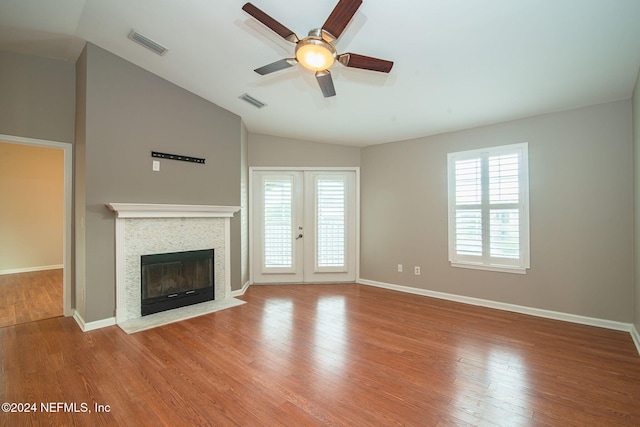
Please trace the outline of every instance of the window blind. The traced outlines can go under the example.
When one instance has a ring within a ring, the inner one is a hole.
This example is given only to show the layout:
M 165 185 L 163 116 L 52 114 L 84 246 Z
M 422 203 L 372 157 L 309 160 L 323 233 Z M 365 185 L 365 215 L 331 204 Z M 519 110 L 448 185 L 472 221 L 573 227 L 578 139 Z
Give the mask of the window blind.
M 345 255 L 346 195 L 346 184 L 344 179 L 336 178 L 318 178 L 316 185 L 316 251 L 317 257 L 316 262 L 318 267 L 339 267 L 344 266 L 346 261 Z
M 265 267 L 269 268 L 274 267 L 292 267 L 293 244 L 292 231 L 292 206 L 293 184 L 291 179 L 287 178 L 285 179 L 269 179 L 264 182 L 264 259 Z

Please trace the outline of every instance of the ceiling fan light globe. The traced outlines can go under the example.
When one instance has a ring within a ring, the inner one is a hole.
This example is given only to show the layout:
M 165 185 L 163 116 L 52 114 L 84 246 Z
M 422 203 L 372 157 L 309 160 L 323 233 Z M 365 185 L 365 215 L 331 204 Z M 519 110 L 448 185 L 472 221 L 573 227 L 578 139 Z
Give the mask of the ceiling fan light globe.
M 332 45 L 320 39 L 305 39 L 298 43 L 296 50 L 296 58 L 298 62 L 306 68 L 315 71 L 319 71 L 327 69 L 332 66 L 335 61 L 336 56 L 336 52 Z

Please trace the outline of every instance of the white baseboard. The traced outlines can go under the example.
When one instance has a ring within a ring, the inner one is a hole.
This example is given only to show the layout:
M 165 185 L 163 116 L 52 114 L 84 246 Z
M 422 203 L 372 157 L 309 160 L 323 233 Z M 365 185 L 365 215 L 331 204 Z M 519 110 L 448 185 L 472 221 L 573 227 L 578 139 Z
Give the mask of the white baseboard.
M 633 325 L 632 324 L 630 333 L 637 350 L 640 356 L 640 335 L 635 325 Z
M 106 327 L 116 325 L 116 318 L 114 317 L 91 322 L 86 322 L 82 317 L 77 310 L 74 310 L 73 316 L 76 321 L 83 332 L 86 332 Z
M 430 297 L 484 307 L 530 315 L 545 318 L 587 325 L 628 332 L 632 330 L 632 324 L 565 313 L 499 302 L 494 301 L 439 292 L 405 286 L 391 284 L 363 279 L 359 278 L 357 282 L 361 284 L 409 293 Z
M 250 286 L 250 282 L 248 280 L 242 287 L 240 290 L 232 291 L 231 292 L 231 297 L 236 297 L 244 295 L 244 294 L 249 287 Z
M 62 269 L 64 266 L 62 263 L 57 265 L 41 266 L 22 268 L 16 269 L 12 269 L 0 270 L 0 275 L 4 275 L 21 273 L 41 271 L 58 269 Z

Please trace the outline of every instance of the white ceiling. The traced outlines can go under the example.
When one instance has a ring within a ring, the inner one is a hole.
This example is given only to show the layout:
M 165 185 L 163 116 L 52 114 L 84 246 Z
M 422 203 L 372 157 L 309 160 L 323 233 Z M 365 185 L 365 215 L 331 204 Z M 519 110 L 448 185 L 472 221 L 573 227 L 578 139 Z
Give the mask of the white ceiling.
M 0 49 L 76 61 L 85 39 L 242 117 L 250 132 L 347 145 L 362 146 L 417 137 L 631 97 L 640 64 L 640 0 L 371 0 L 365 0 L 336 45 L 338 53 L 351 52 L 395 61 L 390 75 L 335 65 L 331 69 L 337 96 L 324 99 L 312 72 L 297 66 L 262 77 L 252 70 L 285 57 L 293 57 L 294 47 L 241 10 L 245 0 L 0 0 Z M 301 36 L 323 24 L 338 0 L 252 0 L 253 4 Z M 161 58 L 126 38 L 132 27 L 170 50 Z M 238 98 L 246 92 L 268 105 L 259 110 Z

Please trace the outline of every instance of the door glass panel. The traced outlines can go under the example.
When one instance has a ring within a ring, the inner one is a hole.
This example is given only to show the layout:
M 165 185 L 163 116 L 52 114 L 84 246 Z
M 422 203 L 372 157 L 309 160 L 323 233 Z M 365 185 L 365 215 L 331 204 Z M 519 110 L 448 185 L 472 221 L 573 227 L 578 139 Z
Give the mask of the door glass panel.
M 275 268 L 292 267 L 293 244 L 292 233 L 292 195 L 293 185 L 291 177 L 282 179 L 266 179 L 264 182 L 264 264 L 266 268 Z
M 317 209 L 316 216 L 317 267 L 341 267 L 345 265 L 345 226 L 346 222 L 345 213 L 345 180 L 341 178 L 318 178 L 316 190 L 316 203 Z

